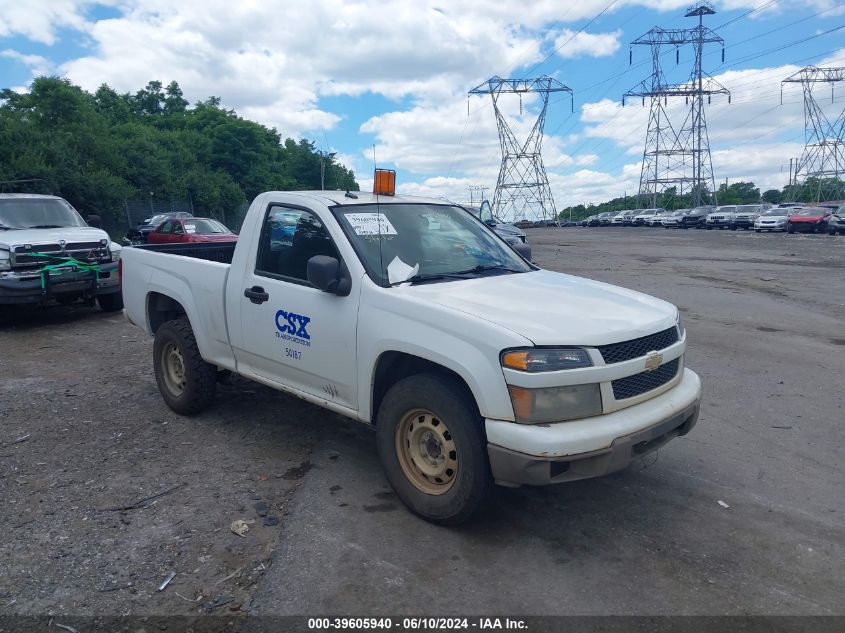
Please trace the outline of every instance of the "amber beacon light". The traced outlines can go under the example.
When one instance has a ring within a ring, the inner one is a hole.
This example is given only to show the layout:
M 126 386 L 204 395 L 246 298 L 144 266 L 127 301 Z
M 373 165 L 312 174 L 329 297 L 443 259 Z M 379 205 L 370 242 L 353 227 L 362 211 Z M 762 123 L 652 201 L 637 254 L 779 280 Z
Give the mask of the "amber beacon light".
M 373 193 L 376 195 L 380 195 L 395 196 L 395 186 L 396 174 L 395 170 L 383 169 L 375 169 L 374 176 L 374 182 Z

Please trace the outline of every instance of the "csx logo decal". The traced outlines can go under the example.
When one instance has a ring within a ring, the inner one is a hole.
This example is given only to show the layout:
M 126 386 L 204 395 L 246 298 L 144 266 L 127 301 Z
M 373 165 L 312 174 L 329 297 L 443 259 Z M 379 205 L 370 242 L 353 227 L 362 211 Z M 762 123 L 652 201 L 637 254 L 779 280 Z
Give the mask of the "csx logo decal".
M 307 327 L 312 318 L 282 310 L 277 310 L 275 317 L 275 321 L 276 327 L 280 333 L 290 335 L 307 341 L 311 338 L 307 330 Z

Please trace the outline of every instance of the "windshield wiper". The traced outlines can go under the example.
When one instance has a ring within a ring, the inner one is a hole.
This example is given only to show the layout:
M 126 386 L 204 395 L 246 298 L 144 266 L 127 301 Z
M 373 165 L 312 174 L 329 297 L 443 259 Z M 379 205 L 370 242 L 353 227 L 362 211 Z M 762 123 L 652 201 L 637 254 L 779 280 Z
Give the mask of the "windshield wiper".
M 46 225 L 37 225 L 28 227 L 26 228 L 33 229 L 40 229 L 61 228 L 66 228 L 59 225 L 50 225 L 44 224 Z
M 400 285 L 406 283 L 414 283 L 423 282 L 441 279 L 466 279 L 473 278 L 475 275 L 470 271 L 462 271 L 464 272 L 444 273 L 436 273 L 416 274 L 404 280 L 391 283 L 390 286 Z
M 413 283 L 437 280 L 442 279 L 468 279 L 475 278 L 481 273 L 491 271 L 499 271 L 511 273 L 520 273 L 525 271 L 515 269 L 499 264 L 494 265 L 479 265 L 469 270 L 451 272 L 418 274 L 412 276 L 405 280 L 396 282 L 389 284 L 393 286 L 405 283 Z
M 479 273 L 491 271 L 498 271 L 512 273 L 521 273 L 526 271 L 516 269 L 500 264 L 490 264 L 488 265 L 479 265 L 467 271 L 462 271 L 457 274 L 470 273 L 479 274 Z

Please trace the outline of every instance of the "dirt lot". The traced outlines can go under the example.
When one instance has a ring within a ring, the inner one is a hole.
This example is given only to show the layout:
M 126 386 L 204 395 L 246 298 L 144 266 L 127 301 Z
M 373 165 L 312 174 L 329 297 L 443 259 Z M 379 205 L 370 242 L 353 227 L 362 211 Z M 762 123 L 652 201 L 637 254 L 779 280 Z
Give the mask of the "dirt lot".
M 214 409 L 193 419 L 176 416 L 161 402 L 150 367 L 151 341 L 121 318 L 83 307 L 19 315 L 12 326 L 0 328 L 0 490 L 5 510 L 0 519 L 0 614 L 379 613 L 680 614 L 843 614 L 845 443 L 842 379 L 845 374 L 845 239 L 839 237 L 611 228 L 530 230 L 535 258 L 542 266 L 631 287 L 672 301 L 684 309 L 689 335 L 688 366 L 701 373 L 706 396 L 697 429 L 628 470 L 607 478 L 544 489 L 500 490 L 494 511 L 472 526 L 447 531 L 418 521 L 393 498 L 377 466 L 371 435 L 354 423 L 297 400 L 238 379 L 222 385 Z M 238 518 L 255 521 L 244 538 L 231 532 L 229 524 Z M 172 571 L 177 574 L 164 591 L 156 590 Z M 264 508 L 279 524 L 265 525 Z
M 0 603 L 6 610 L 24 614 L 62 613 L 97 614 L 216 612 L 241 608 L 263 573 L 284 524 L 288 503 L 309 467 L 307 456 L 315 440 L 313 425 L 330 414 L 240 379 L 222 386 L 213 411 L 199 418 L 180 418 L 163 405 L 152 374 L 149 338 L 118 315 L 107 316 L 94 309 L 81 307 L 19 316 L 17 325 L 0 333 L 3 381 L 0 385 L 0 411 L 3 417 L 0 480 L 4 508 L 0 546 Z M 244 538 L 230 531 L 231 522 L 241 518 L 253 522 Z M 165 592 L 156 591 L 171 571 L 177 573 Z

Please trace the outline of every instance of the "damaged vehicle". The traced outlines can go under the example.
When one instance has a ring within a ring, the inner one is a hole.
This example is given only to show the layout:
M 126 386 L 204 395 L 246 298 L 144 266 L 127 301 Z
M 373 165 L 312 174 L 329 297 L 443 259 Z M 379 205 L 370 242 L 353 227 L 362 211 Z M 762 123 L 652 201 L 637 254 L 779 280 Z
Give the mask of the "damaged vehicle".
M 102 310 L 109 312 L 121 310 L 123 306 L 118 269 L 121 246 L 111 240 L 105 231 L 89 224 L 99 225 L 98 216 L 89 216 L 87 223 L 65 199 L 56 196 L 33 194 L 0 194 L 0 307 L 18 304 L 44 305 L 57 303 L 65 305 L 80 301 L 92 304 L 96 301 Z

